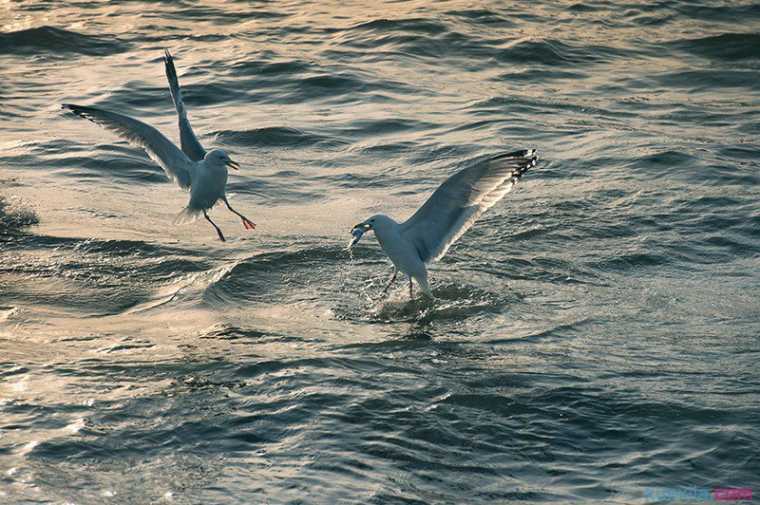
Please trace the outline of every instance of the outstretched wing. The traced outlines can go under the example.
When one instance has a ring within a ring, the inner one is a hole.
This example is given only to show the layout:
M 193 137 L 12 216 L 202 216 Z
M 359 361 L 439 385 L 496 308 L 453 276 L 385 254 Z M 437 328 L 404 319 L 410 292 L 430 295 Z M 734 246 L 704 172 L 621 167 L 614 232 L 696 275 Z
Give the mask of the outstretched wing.
M 206 152 L 198 140 L 189 122 L 182 98 L 181 89 L 178 80 L 173 57 L 167 49 L 164 58 L 166 75 L 169 83 L 171 95 L 178 115 L 178 121 L 180 133 L 180 138 L 182 151 L 192 160 L 199 161 L 205 157 Z
M 180 187 L 185 189 L 190 188 L 194 167 L 194 163 L 168 139 L 156 129 L 149 125 L 128 116 L 92 107 L 69 104 L 63 104 L 61 108 L 69 110 L 81 117 L 89 120 L 110 130 L 131 143 L 144 149 L 153 160 L 162 167 L 169 178 L 176 181 Z
M 536 151 L 531 149 L 498 155 L 483 162 L 459 171 L 444 182 L 418 210 L 408 220 L 401 224 L 401 234 L 413 243 L 421 259 L 426 263 L 437 260 L 445 254 L 450 246 L 473 225 L 483 212 L 492 206 L 502 198 L 515 186 L 522 175 L 537 163 Z

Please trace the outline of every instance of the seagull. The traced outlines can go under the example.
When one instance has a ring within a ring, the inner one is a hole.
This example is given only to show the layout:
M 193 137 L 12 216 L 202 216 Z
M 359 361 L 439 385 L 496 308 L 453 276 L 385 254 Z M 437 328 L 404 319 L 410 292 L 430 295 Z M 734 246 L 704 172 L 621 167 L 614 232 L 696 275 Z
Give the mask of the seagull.
M 409 295 L 413 299 L 413 278 L 427 297 L 434 298 L 429 285 L 426 265 L 443 257 L 451 245 L 461 237 L 487 209 L 491 207 L 513 189 L 524 173 L 537 164 L 538 157 L 535 149 L 500 154 L 462 170 L 449 177 L 409 219 L 401 223 L 383 214 L 377 214 L 354 226 L 351 231 L 353 237 L 347 248 L 350 249 L 357 244 L 366 231 L 373 231 L 381 247 L 393 264 L 393 273 L 382 293 L 384 297 L 401 270 L 409 279 Z
M 166 49 L 164 59 L 166 75 L 170 85 L 171 95 L 178 114 L 181 145 L 181 150 L 154 127 L 129 116 L 94 107 L 71 104 L 62 104 L 62 109 L 68 110 L 105 128 L 112 131 L 132 144 L 144 149 L 151 158 L 162 167 L 168 178 L 175 181 L 181 189 L 190 190 L 190 199 L 187 205 L 175 218 L 174 225 L 194 221 L 202 215 L 215 229 L 220 240 L 224 242 L 225 238 L 220 228 L 212 221 L 207 212 L 220 200 L 224 202 L 228 209 L 241 218 L 244 228 L 252 231 L 256 225 L 246 217 L 231 207 L 226 197 L 225 191 L 228 175 L 227 166 L 239 171 L 240 165 L 231 159 L 225 151 L 218 149 L 206 152 L 197 139 L 188 120 L 171 54 Z

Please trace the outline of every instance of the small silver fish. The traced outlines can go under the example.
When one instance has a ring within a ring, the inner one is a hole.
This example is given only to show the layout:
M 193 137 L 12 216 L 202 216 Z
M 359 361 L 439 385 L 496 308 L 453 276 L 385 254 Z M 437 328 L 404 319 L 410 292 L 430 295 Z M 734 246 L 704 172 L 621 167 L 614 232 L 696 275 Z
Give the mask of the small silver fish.
M 365 230 L 359 227 L 356 227 L 351 230 L 352 238 L 347 246 L 347 250 L 349 250 L 359 242 L 365 232 Z

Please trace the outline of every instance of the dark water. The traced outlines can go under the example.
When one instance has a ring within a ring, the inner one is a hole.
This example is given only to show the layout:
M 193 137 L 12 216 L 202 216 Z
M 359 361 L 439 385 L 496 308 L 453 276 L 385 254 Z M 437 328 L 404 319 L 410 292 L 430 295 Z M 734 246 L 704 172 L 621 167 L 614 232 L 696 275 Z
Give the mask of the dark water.
M 436 504 L 538 502 L 642 503 L 652 488 L 752 487 L 760 494 L 760 253 L 760 4 L 749 2 L 386 3 L 92 2 L 45 2 L 0 5 L 0 327 L 0 503 L 310 503 Z M 383 305 L 373 304 L 389 268 L 374 240 L 364 240 L 352 261 L 344 250 L 350 225 L 380 210 L 404 219 L 445 176 L 479 156 L 524 147 L 539 148 L 543 161 L 432 269 L 435 304 L 409 303 L 403 281 Z M 145 156 L 90 123 L 59 113 L 60 102 L 93 104 L 138 116 L 178 138 L 161 59 L 164 46 L 173 50 L 194 126 L 205 145 L 227 148 L 245 167 L 230 178 L 232 202 L 260 226 L 251 234 L 221 208 L 212 213 L 230 240 L 219 244 L 208 225 L 170 226 L 186 199 Z

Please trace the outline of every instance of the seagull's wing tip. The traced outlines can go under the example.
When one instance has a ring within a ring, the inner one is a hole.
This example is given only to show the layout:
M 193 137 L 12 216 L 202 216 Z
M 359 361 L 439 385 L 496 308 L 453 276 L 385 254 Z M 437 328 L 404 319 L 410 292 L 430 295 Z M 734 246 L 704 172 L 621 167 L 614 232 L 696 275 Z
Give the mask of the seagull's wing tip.
M 517 160 L 521 159 L 526 160 L 531 160 L 538 157 L 538 153 L 536 149 L 523 149 L 519 150 L 506 153 L 498 154 L 492 157 L 490 161 L 494 161 L 504 159 L 508 159 Z

